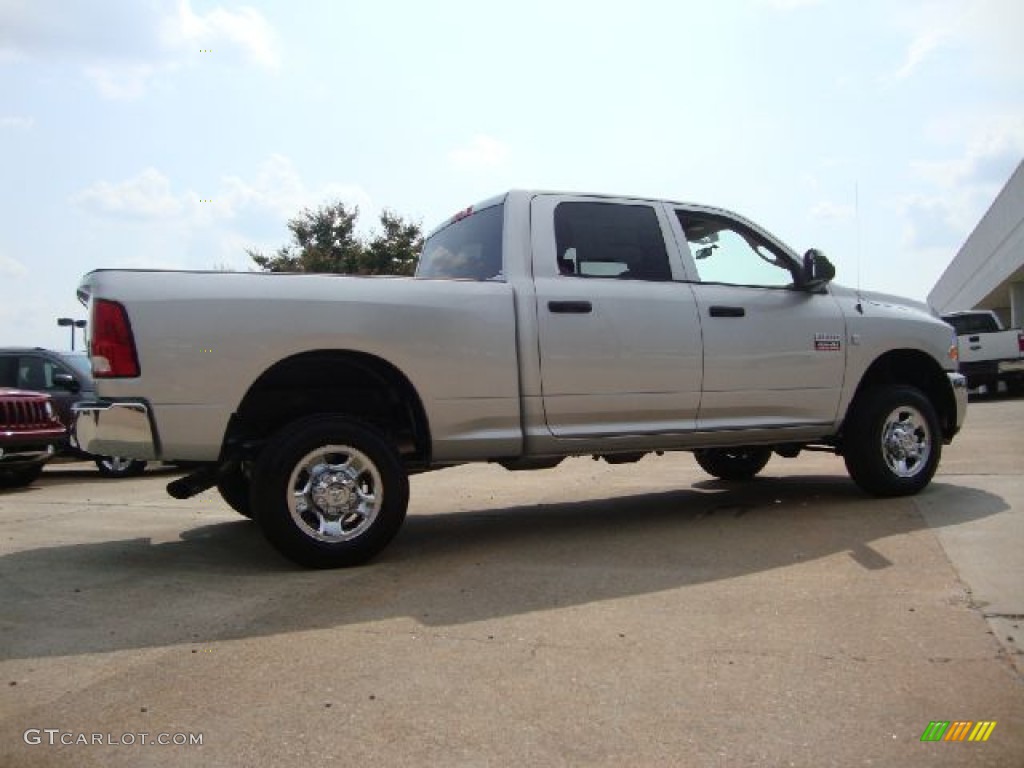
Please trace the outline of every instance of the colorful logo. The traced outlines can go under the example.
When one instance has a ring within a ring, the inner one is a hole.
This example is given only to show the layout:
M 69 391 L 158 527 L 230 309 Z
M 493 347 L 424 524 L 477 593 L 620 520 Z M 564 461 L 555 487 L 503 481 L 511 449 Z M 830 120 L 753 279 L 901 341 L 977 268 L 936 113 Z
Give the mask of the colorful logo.
M 950 741 L 963 741 L 982 742 L 988 740 L 997 723 L 993 721 L 931 721 L 921 736 L 920 741 L 925 742 Z

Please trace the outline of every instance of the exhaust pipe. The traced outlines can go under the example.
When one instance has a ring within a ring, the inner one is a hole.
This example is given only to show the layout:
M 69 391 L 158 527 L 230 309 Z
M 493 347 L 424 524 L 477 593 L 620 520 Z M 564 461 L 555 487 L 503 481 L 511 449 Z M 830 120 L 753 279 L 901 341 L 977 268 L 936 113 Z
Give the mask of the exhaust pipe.
M 220 469 L 219 465 L 206 465 L 193 472 L 169 483 L 166 487 L 168 494 L 174 498 L 181 500 L 193 497 L 217 484 Z

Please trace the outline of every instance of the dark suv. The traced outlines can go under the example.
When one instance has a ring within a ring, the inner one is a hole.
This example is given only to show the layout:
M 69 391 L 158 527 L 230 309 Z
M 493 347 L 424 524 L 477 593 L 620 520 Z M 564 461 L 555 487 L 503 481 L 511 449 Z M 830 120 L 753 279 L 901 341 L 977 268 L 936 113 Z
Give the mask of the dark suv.
M 67 427 L 58 419 L 49 397 L 44 394 L 0 387 L 0 488 L 10 488 L 28 485 L 39 476 L 45 464 L 66 441 Z
M 60 420 L 70 429 L 74 422 L 71 405 L 81 400 L 97 398 L 89 359 L 85 352 L 59 352 L 38 348 L 0 348 L 0 387 L 9 387 L 46 393 L 50 398 Z M 72 433 L 68 441 L 64 441 L 63 454 L 94 460 L 101 474 L 110 477 L 121 477 L 141 474 L 146 465 L 144 461 L 88 454 L 79 449 Z

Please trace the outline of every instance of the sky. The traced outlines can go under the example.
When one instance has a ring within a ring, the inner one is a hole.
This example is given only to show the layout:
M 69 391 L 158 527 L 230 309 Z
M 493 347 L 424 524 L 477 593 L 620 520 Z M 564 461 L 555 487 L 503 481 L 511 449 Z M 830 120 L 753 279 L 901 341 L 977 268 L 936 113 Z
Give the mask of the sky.
M 645 196 L 722 206 L 751 218 L 800 252 L 815 246 L 828 253 L 843 284 L 923 299 L 1024 156 L 1024 49 L 1015 38 L 1024 27 L 1024 4 L 1016 0 L 685 0 L 468 2 L 149 0 L 0 0 L 0 344 L 68 348 L 69 330 L 56 325 L 57 317 L 86 317 L 74 294 L 84 273 L 97 268 L 251 269 L 247 248 L 269 251 L 288 242 L 287 220 L 306 208 L 340 200 L 359 207 L 362 234 L 373 233 L 380 210 L 390 208 L 430 229 L 461 208 L 513 187 Z

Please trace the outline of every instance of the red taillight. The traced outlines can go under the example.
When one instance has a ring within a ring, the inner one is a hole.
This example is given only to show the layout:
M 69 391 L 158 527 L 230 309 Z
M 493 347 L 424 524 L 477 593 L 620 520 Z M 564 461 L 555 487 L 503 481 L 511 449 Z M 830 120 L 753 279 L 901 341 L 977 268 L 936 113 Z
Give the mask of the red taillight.
M 1024 332 L 1018 332 L 1018 349 L 1020 353 L 1024 354 Z
M 130 324 L 125 308 L 120 303 L 102 299 L 98 299 L 93 302 L 92 311 L 92 333 L 90 352 L 94 376 L 100 378 L 138 377 L 140 373 L 139 365 Z

